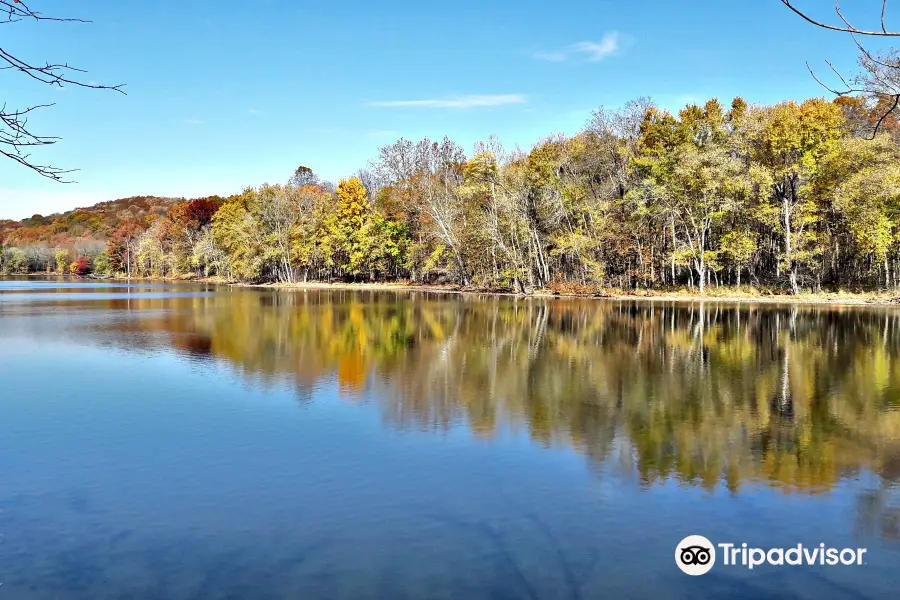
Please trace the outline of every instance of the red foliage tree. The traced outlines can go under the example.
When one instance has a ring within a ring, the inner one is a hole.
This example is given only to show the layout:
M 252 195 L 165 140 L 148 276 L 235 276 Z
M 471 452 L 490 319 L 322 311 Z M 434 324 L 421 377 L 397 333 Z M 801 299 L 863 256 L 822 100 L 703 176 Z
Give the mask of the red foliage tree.
M 219 204 L 212 200 L 206 198 L 202 198 L 176 204 L 168 211 L 168 216 L 177 226 L 189 229 L 197 229 L 209 223 L 219 207 Z
M 75 275 L 82 276 L 89 274 L 91 270 L 91 263 L 87 258 L 83 256 L 79 256 L 70 266 L 70 272 Z
M 107 243 L 107 253 L 110 258 L 111 264 L 116 268 L 125 270 L 130 278 L 132 266 L 136 258 L 138 242 L 141 235 L 147 228 L 146 222 L 142 219 L 126 219 L 121 222 L 113 232 Z

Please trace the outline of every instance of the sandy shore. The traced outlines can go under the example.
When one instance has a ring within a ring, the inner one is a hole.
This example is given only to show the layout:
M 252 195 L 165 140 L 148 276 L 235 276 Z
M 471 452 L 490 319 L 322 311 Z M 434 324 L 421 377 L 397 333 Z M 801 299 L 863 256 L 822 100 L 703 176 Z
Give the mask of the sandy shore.
M 618 291 L 613 291 L 591 295 L 577 294 L 559 294 L 544 290 L 537 290 L 525 296 L 508 292 L 460 288 L 454 285 L 417 285 L 401 283 L 343 283 L 307 282 L 306 283 L 232 284 L 241 287 L 286 290 L 334 290 L 403 291 L 493 296 L 504 296 L 538 298 L 574 298 L 634 301 L 681 302 L 762 303 L 771 304 L 815 304 L 838 305 L 893 305 L 900 304 L 900 292 L 896 295 L 887 292 L 859 294 L 824 292 L 819 294 L 781 295 L 766 295 L 720 294 L 714 290 L 710 295 L 682 293 L 660 292 L 625 293 Z
M 701 302 L 767 304 L 842 305 L 853 306 L 900 305 L 900 290 L 893 292 L 840 293 L 836 292 L 808 293 L 795 296 L 784 294 L 774 294 L 758 295 L 742 293 L 738 290 L 713 288 L 705 295 L 681 291 L 640 291 L 636 292 L 612 290 L 591 295 L 581 294 L 554 293 L 548 290 L 536 290 L 526 295 L 483 289 L 462 288 L 457 285 L 419 284 L 380 282 L 339 283 L 319 282 L 277 283 L 255 284 L 233 282 L 217 278 L 199 279 L 159 278 L 131 278 L 134 283 L 158 281 L 180 283 L 203 283 L 260 289 L 283 290 L 341 290 L 419 292 L 489 296 L 504 296 L 524 298 L 569 298 L 659 302 Z M 65 275 L 63 279 L 96 281 L 127 282 L 125 277 L 91 277 L 83 278 Z M 40 273 L 29 276 L 40 278 L 57 278 L 57 275 Z

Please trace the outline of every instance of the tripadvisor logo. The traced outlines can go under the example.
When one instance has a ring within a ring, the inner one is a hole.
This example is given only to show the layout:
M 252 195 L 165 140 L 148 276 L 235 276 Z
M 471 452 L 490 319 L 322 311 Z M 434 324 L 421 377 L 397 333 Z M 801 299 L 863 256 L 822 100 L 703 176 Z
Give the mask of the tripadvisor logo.
M 716 553 L 714 545 L 705 537 L 698 535 L 692 535 L 683 539 L 675 549 L 675 561 L 679 568 L 686 574 L 694 576 L 706 574 L 714 565 L 716 561 Z
M 788 566 L 835 566 L 840 565 L 851 566 L 864 564 L 863 557 L 868 550 L 864 548 L 834 548 L 821 544 L 809 547 L 800 544 L 786 548 L 774 548 L 766 549 L 751 547 L 746 544 L 722 543 L 714 544 L 704 536 L 692 535 L 683 539 L 675 548 L 675 563 L 685 573 L 692 576 L 703 575 L 710 571 L 717 562 L 717 549 L 723 566 L 742 566 L 751 570 L 761 565 Z

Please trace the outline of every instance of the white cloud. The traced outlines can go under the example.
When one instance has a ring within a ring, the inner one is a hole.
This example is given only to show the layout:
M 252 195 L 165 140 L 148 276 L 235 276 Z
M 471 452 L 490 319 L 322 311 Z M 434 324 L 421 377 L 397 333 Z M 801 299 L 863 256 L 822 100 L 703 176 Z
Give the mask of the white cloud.
M 549 52 L 535 52 L 534 57 L 540 60 L 557 62 L 573 60 L 580 58 L 587 62 L 598 62 L 618 52 L 621 47 L 621 36 L 617 31 L 606 32 L 599 42 L 591 41 L 584 41 L 573 44 L 564 50 Z
M 249 114 L 254 115 L 260 114 L 260 110 L 253 108 L 248 109 L 248 111 Z
M 587 55 L 587 60 L 593 62 L 600 61 L 616 52 L 619 48 L 619 36 L 615 31 L 604 35 L 600 42 L 580 42 L 573 45 L 573 50 Z
M 382 107 L 413 107 L 436 108 L 464 108 L 497 106 L 513 104 L 521 104 L 526 102 L 525 96 L 520 94 L 502 94 L 498 95 L 470 95 L 441 99 L 404 100 L 388 101 L 379 101 L 369 102 L 369 106 Z
M 185 119 L 184 122 L 189 125 L 200 125 L 204 123 L 204 121 L 202 120 L 196 119 L 190 118 L 192 119 Z

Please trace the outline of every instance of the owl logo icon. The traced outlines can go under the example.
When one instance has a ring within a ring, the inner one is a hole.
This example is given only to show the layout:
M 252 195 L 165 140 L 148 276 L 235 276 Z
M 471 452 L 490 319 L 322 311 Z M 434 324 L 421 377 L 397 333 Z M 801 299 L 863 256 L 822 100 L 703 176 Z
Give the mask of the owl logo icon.
M 682 572 L 692 576 L 697 576 L 705 574 L 714 566 L 716 557 L 714 544 L 706 538 L 698 535 L 692 535 L 683 539 L 677 546 L 675 552 L 675 562 Z

